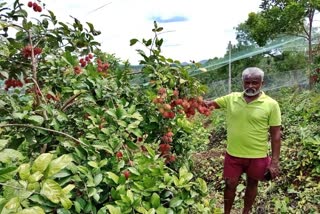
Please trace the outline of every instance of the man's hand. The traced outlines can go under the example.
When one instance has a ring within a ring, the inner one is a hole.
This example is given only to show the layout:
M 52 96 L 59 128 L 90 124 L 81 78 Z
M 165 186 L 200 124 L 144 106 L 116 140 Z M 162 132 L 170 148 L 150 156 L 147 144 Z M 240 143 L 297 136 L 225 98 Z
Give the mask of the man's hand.
M 272 179 L 273 179 L 279 176 L 280 172 L 279 165 L 279 161 L 275 160 L 271 160 L 271 163 L 269 167 L 269 170 L 271 174 Z
M 215 103 L 215 101 L 204 100 L 204 102 L 205 106 L 211 110 L 215 109 L 215 107 L 216 109 L 218 105 Z

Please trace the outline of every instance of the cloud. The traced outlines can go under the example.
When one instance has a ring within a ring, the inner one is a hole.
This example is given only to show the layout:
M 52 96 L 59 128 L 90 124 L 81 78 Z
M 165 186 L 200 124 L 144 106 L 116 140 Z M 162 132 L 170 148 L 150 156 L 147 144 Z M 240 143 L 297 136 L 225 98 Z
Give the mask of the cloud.
M 189 20 L 185 17 L 181 16 L 175 16 L 170 18 L 166 18 L 166 19 L 159 16 L 155 17 L 152 17 L 151 20 L 153 20 L 159 23 L 164 23 L 179 22 L 184 22 Z

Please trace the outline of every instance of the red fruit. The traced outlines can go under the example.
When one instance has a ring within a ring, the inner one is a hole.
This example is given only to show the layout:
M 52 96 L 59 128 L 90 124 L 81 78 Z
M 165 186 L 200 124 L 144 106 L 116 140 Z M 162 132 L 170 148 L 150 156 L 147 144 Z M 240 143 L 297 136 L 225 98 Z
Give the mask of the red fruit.
M 53 99 L 53 96 L 51 94 L 47 94 L 46 97 L 48 100 Z
M 92 54 L 88 54 L 89 59 L 93 59 L 93 55 Z
M 123 156 L 122 152 L 120 151 L 119 150 L 116 154 L 116 157 L 119 159 L 121 159 Z
M 166 136 L 171 137 L 173 136 L 173 132 L 170 131 L 166 133 Z
M 190 106 L 189 102 L 187 100 L 183 100 L 182 105 L 184 109 L 188 109 Z
M 33 4 L 33 9 L 36 13 L 37 11 L 38 5 L 35 1 Z
M 165 135 L 161 137 L 162 142 L 165 143 L 171 143 L 172 142 L 172 138 L 168 136 Z
M 177 104 L 176 105 L 176 100 L 173 100 L 170 104 L 171 108 L 174 108 Z
M 33 4 L 30 0 L 27 5 L 29 6 L 27 7 L 31 7 L 29 8 L 33 7 Z
M 147 152 L 147 148 L 143 145 L 140 147 L 143 152 Z
M 36 8 L 36 12 L 42 12 L 42 7 L 38 5 Z
M 165 110 L 171 110 L 171 105 L 167 104 L 164 104 L 163 107 Z
M 169 112 L 163 112 L 162 115 L 164 118 L 169 118 L 170 116 Z
M 131 160 L 129 160 L 128 163 L 129 166 L 134 166 L 134 162 Z
M 87 55 L 85 58 L 85 61 L 87 61 L 87 63 L 90 59 Z
M 170 162 L 174 162 L 176 159 L 177 158 L 173 155 L 171 155 L 170 158 Z
M 162 95 L 166 93 L 166 88 L 163 88 L 163 87 L 159 89 L 158 92 L 159 95 Z
M 137 141 L 140 142 L 144 141 L 143 140 L 143 138 L 142 137 L 138 137 Z
M 123 174 L 127 180 L 130 176 L 130 171 L 126 170 L 123 172 Z
M 34 50 L 34 54 L 37 55 L 41 54 L 42 53 L 42 49 L 38 47 L 35 47 Z
M 179 91 L 177 89 L 173 91 L 173 95 L 176 97 L 180 96 L 179 95 Z
M 74 69 L 75 74 L 80 74 L 82 71 L 80 66 L 75 66 Z
M 159 150 L 163 156 L 163 154 L 165 154 L 169 153 L 169 152 L 171 148 L 171 146 L 170 145 L 166 143 L 163 143 L 159 145 Z
M 169 112 L 169 118 L 173 119 L 175 116 L 175 112 Z
M 176 105 L 182 105 L 183 101 L 182 99 L 179 99 L 175 100 Z
M 81 67 L 85 67 L 87 65 L 86 62 L 82 62 L 81 65 Z

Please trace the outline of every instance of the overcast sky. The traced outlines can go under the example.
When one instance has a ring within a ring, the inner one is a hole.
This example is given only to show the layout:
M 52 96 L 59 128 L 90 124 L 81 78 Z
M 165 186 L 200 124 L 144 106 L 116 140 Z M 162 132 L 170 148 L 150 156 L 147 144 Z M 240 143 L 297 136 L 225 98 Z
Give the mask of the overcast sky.
M 104 52 L 113 53 L 119 58 L 123 60 L 128 60 L 132 64 L 137 64 L 141 58 L 135 50 L 142 47 L 136 46 L 130 46 L 129 42 L 131 38 L 144 39 L 154 38 L 151 30 L 153 27 L 153 21 L 157 20 L 159 26 L 164 28 L 164 33 L 160 35 L 164 39 L 163 50 L 163 55 L 182 62 L 197 61 L 223 56 L 229 41 L 235 44 L 235 33 L 234 28 L 240 23 L 247 19 L 249 12 L 254 12 L 258 11 L 261 0 L 150 0 L 67 0 L 63 1 L 59 0 L 45 0 L 48 9 L 52 10 L 56 15 L 64 21 L 68 20 L 70 14 L 83 22 L 86 21 L 93 23 L 96 29 L 103 33 L 96 39 L 102 43 L 102 48 Z

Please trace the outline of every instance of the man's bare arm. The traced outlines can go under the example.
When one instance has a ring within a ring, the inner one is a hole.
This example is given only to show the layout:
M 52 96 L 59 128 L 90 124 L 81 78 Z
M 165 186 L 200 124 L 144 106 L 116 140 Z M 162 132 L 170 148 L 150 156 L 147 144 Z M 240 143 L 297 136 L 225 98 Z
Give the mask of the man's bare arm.
M 218 109 L 221 107 L 213 100 L 205 100 L 204 102 L 207 108 L 214 107 L 214 109 Z
M 280 156 L 281 140 L 281 126 L 271 126 L 270 129 L 271 141 L 272 157 L 271 161 L 270 170 L 271 173 L 273 178 L 277 177 L 279 174 L 279 160 Z

